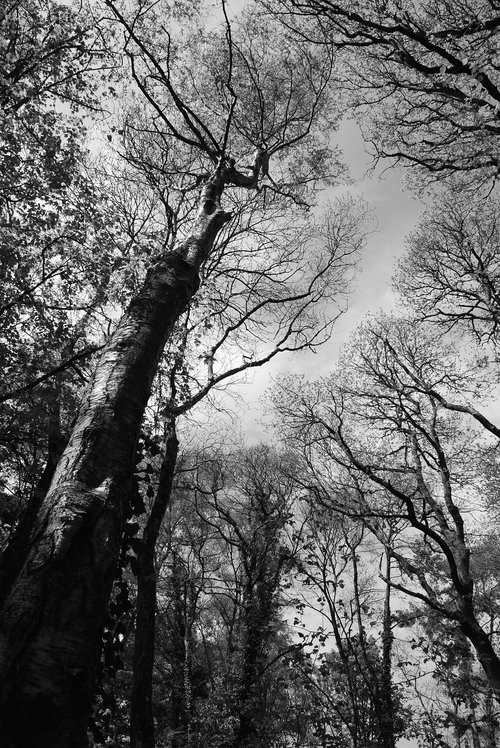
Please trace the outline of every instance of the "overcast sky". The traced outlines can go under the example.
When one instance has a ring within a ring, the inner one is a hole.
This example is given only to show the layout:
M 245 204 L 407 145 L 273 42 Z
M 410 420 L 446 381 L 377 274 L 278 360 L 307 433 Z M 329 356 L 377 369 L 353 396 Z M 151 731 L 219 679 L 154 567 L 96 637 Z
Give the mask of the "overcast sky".
M 331 340 L 315 353 L 308 352 L 291 356 L 279 356 L 253 374 L 251 383 L 241 390 L 243 400 L 241 427 L 246 442 L 253 443 L 267 439 L 263 424 L 262 395 L 273 379 L 285 372 L 292 372 L 314 378 L 328 374 L 332 370 L 339 352 L 357 326 L 367 314 L 383 310 L 388 312 L 395 308 L 397 301 L 391 286 L 391 280 L 398 259 L 404 251 L 405 238 L 415 225 L 424 208 L 423 203 L 405 187 L 403 170 L 379 168 L 367 174 L 371 162 L 358 127 L 353 122 L 345 122 L 338 134 L 338 141 L 343 151 L 343 157 L 349 169 L 353 184 L 345 190 L 351 194 L 358 195 L 365 201 L 372 216 L 373 231 L 369 234 L 358 271 L 348 310 L 341 316 L 334 328 Z

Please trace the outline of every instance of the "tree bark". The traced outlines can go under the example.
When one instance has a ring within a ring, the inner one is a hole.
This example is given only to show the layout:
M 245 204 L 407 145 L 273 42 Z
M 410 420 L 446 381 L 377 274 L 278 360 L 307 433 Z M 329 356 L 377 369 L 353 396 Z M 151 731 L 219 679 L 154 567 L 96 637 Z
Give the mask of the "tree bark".
M 386 547 L 385 552 L 386 565 L 385 574 L 385 593 L 383 613 L 382 640 L 382 679 L 380 689 L 380 694 L 383 707 L 381 718 L 381 730 L 385 748 L 394 748 L 395 744 L 394 725 L 394 711 L 393 696 L 392 673 L 392 651 L 393 639 L 391 605 L 391 556 L 389 551 Z
M 486 675 L 490 686 L 496 700 L 500 703 L 500 660 L 492 645 L 491 641 L 488 635 L 479 624 L 474 615 L 467 613 L 464 617 L 460 619 L 460 626 L 463 633 L 469 640 L 475 649 L 476 655 Z
M 245 607 L 244 622 L 244 649 L 242 655 L 242 677 L 238 702 L 238 727 L 235 744 L 235 748 L 251 748 L 256 745 L 257 740 L 259 711 L 257 705 L 257 677 L 265 635 L 263 629 L 263 616 L 258 607 L 252 604 L 255 591 L 250 584 L 248 603 Z
M 190 748 L 191 738 L 192 696 L 192 629 L 196 608 L 196 597 L 188 567 L 179 554 L 174 552 L 171 579 L 173 596 L 171 601 L 173 605 L 171 624 L 171 657 L 170 661 L 172 669 L 169 724 L 171 739 L 171 748 Z
M 158 488 L 153 505 L 144 530 L 138 561 L 137 590 L 137 607 L 131 702 L 130 748 L 154 748 L 155 744 L 154 722 L 152 706 L 152 686 L 155 644 L 156 582 L 155 559 L 156 544 L 163 519 L 170 500 L 174 474 L 178 451 L 178 442 L 175 429 L 175 420 L 173 417 L 167 427 L 166 449 L 160 472 Z
M 265 520 L 260 533 L 255 535 L 244 551 L 249 554 L 246 565 L 248 576 L 245 587 L 242 612 L 243 643 L 240 691 L 238 701 L 238 729 L 236 735 L 235 748 L 253 748 L 261 743 L 262 727 L 265 713 L 263 693 L 259 693 L 259 675 L 265 660 L 264 652 L 270 637 L 272 617 L 275 611 L 275 595 L 279 579 L 279 550 L 273 536 L 274 530 L 269 522 L 269 515 L 264 514 L 259 518 Z
M 230 216 L 220 209 L 219 200 L 225 183 L 219 169 L 202 191 L 200 208 L 188 237 L 170 252 L 163 253 L 149 270 L 141 290 L 133 300 L 104 349 L 69 440 L 35 524 L 25 562 L 0 613 L 0 731 L 3 748 L 83 748 L 87 742 L 86 731 L 102 629 L 119 552 L 139 429 L 161 353 L 176 321 L 199 286 L 198 269 L 208 255 L 218 233 Z

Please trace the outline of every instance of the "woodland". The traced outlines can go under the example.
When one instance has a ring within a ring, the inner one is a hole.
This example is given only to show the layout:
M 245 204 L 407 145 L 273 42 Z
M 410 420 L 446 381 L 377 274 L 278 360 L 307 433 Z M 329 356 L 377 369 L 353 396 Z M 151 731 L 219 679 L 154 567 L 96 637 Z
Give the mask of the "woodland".
M 0 361 L 0 748 L 494 748 L 500 744 L 500 457 L 499 449 L 500 243 L 500 0 L 33 0 L 4 0 L 0 8 Z M 227 425 L 238 420 L 255 371 L 284 356 L 309 355 L 328 343 L 347 305 L 370 226 L 367 207 L 352 195 L 337 135 L 345 120 L 360 128 L 374 164 L 405 172 L 405 189 L 424 197 L 427 209 L 410 233 L 394 277 L 398 308 L 366 317 L 323 377 L 279 376 L 267 394 L 264 406 L 274 425 L 258 446 Z

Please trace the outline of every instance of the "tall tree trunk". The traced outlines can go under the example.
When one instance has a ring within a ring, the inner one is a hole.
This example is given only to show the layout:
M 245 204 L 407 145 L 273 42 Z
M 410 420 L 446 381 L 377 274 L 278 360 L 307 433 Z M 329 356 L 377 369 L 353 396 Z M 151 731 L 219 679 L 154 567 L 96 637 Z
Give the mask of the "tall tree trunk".
M 155 640 L 156 586 L 155 555 L 156 544 L 160 530 L 170 499 L 178 450 L 178 442 L 175 429 L 175 420 L 173 416 L 167 426 L 166 449 L 160 472 L 158 488 L 143 534 L 140 552 L 138 557 L 137 596 L 137 606 L 131 706 L 130 741 L 131 748 L 154 748 L 155 744 L 154 723 L 152 707 L 152 686 Z
M 353 719 L 352 720 L 339 713 L 341 719 L 344 723 L 349 733 L 352 743 L 352 748 L 358 748 L 357 726 L 360 722 L 356 685 L 351 668 L 348 653 L 346 649 L 346 640 L 343 636 L 339 623 L 340 609 L 337 609 L 336 602 L 331 596 L 326 585 L 325 585 L 322 590 L 326 597 L 329 609 L 329 615 L 335 642 L 340 660 L 342 664 L 346 681 L 347 693 L 346 697 L 352 710 Z
M 394 727 L 394 712 L 392 678 L 392 651 L 393 639 L 391 605 L 391 558 L 389 550 L 386 547 L 385 552 L 386 565 L 385 574 L 385 580 L 386 584 L 384 601 L 382 631 L 382 677 L 380 687 L 380 695 L 382 704 L 381 725 L 381 730 L 385 748 L 394 748 L 395 744 Z
M 192 742 L 193 691 L 192 686 L 192 632 L 191 621 L 186 621 L 186 628 L 184 638 L 184 653 L 183 676 L 183 687 L 185 710 L 184 708 L 185 736 L 184 748 L 191 748 Z M 187 607 L 190 608 L 189 604 Z
M 247 596 L 247 604 L 244 609 L 244 646 L 242 654 L 242 677 L 238 699 L 238 717 L 239 723 L 236 735 L 235 748 L 252 748 L 256 745 L 259 715 L 257 705 L 257 674 L 264 638 L 262 623 L 262 613 L 254 603 L 255 591 L 250 584 Z
M 491 689 L 487 689 L 485 697 L 485 704 L 484 708 L 485 716 L 485 744 L 484 748 L 496 748 L 497 744 L 496 740 L 497 734 L 497 725 L 496 712 L 493 694 Z M 490 637 L 493 637 L 495 629 L 495 616 L 490 613 L 489 630 Z
M 73 430 L 35 524 L 25 562 L 0 613 L 0 731 L 3 748 L 82 748 L 87 744 L 86 730 L 103 624 L 118 556 L 139 429 L 161 353 L 176 321 L 199 286 L 198 269 L 208 255 L 218 233 L 230 216 L 220 209 L 219 200 L 225 183 L 219 169 L 202 191 L 200 208 L 189 236 L 172 251 L 163 253 L 149 270 L 141 291 L 136 295 L 104 349 Z
M 265 537 L 266 551 L 262 552 L 259 547 L 259 538 L 254 536 L 251 551 L 253 556 L 249 564 L 251 570 L 247 579 L 243 607 L 243 619 L 244 643 L 242 655 L 242 666 L 239 699 L 239 721 L 235 746 L 239 748 L 253 748 L 261 743 L 263 713 L 263 694 L 259 690 L 259 675 L 265 660 L 264 652 L 270 637 L 272 619 L 274 611 L 274 598 L 279 579 L 273 568 L 279 553 L 278 548 Z M 271 555 L 271 546 L 277 555 Z
M 170 714 L 171 748 L 189 748 L 191 739 L 192 695 L 192 629 L 193 621 L 196 611 L 195 597 L 189 573 L 189 569 L 179 554 L 174 552 L 171 579 L 173 587 L 173 617 L 171 629 L 172 639 L 171 663 L 172 669 Z
M 497 732 L 496 719 L 493 696 L 490 689 L 486 692 L 485 705 L 485 726 L 484 730 L 485 734 L 485 739 L 484 748 L 497 748 Z

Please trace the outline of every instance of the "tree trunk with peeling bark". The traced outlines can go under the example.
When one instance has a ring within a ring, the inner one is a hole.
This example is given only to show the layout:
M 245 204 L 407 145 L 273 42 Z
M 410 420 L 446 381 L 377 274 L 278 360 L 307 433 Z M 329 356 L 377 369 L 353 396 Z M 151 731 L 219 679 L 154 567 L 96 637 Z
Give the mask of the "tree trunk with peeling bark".
M 51 485 L 35 523 L 26 558 L 0 614 L 0 734 L 3 748 L 82 748 L 88 744 L 86 732 L 102 629 L 119 551 L 139 430 L 158 362 L 173 326 L 199 285 L 198 269 L 207 257 L 219 232 L 230 216 L 221 209 L 219 200 L 226 181 L 220 168 L 202 190 L 200 209 L 188 237 L 172 250 L 161 255 L 148 271 L 143 287 L 131 303 L 101 355 L 67 447 L 60 460 Z

